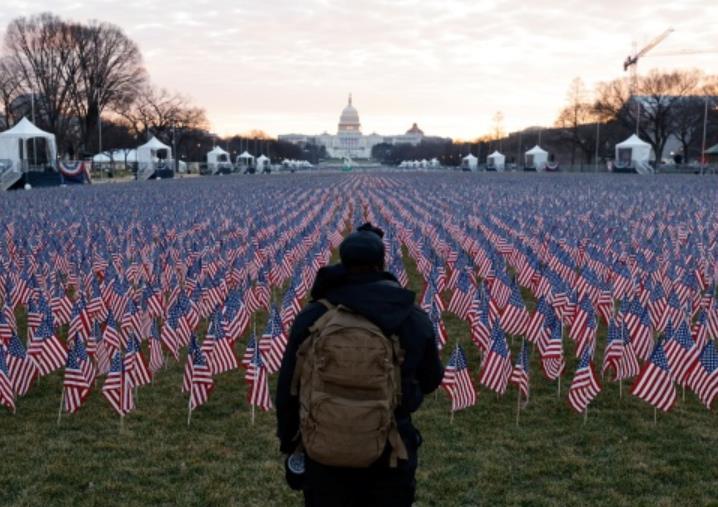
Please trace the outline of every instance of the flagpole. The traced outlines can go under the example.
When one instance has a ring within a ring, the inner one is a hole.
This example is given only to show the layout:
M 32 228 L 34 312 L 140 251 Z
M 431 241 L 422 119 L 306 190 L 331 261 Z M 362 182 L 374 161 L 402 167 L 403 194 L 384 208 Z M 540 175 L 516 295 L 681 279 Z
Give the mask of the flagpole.
M 57 425 L 59 426 L 60 424 L 65 395 L 65 387 L 63 386 L 60 403 L 60 406 L 58 412 Z
M 588 417 L 588 408 L 587 406 L 584 410 L 583 426 L 584 425 L 586 425 Z
M 250 391 L 250 400 L 251 422 L 251 426 L 254 426 L 255 420 L 255 405 L 252 400 L 252 391 L 256 388 L 256 384 L 258 375 L 258 366 L 256 363 L 256 358 L 259 353 L 259 344 L 257 340 L 256 333 L 256 311 L 253 314 L 253 334 L 255 342 L 255 353 L 254 379 L 253 384 Z
M 657 425 L 657 409 L 658 408 L 654 407 L 654 426 Z
M 518 428 L 519 424 L 520 413 L 521 407 L 520 408 L 521 401 L 521 390 L 517 388 L 517 399 L 516 420 L 516 425 Z
M 192 387 L 192 380 L 190 377 L 190 387 L 189 391 L 188 408 L 188 412 L 187 425 L 189 429 L 191 422 L 192 409 L 191 407 Z M 192 361 L 192 358 L 188 359 Z

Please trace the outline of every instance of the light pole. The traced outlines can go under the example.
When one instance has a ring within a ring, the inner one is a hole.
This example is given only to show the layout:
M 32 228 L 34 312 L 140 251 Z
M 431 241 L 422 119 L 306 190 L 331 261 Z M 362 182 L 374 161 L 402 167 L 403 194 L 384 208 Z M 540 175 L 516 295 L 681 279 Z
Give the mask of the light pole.
M 599 149 L 600 127 L 600 121 L 596 121 L 596 136 L 595 157 L 595 171 L 598 172 L 599 154 Z
M 703 133 L 702 137 L 701 160 L 701 171 L 704 175 L 706 172 L 706 155 L 705 157 L 707 134 L 707 127 L 708 105 L 708 97 L 706 94 L 705 99 L 704 110 Z

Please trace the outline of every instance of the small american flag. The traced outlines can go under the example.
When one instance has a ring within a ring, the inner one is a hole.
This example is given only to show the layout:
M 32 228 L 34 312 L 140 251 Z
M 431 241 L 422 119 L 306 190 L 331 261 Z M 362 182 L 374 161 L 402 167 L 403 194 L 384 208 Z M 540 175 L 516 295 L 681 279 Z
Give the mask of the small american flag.
M 568 393 L 568 399 L 569 403 L 573 409 L 580 413 L 585 411 L 587 407 L 602 389 L 593 371 L 592 362 L 593 349 L 587 348 L 582 355 Z
M 132 387 L 138 387 L 146 385 L 150 383 L 152 378 L 151 373 L 142 354 L 140 343 L 134 334 L 130 334 L 124 358 L 124 366 L 125 374 L 128 378 Z
M 129 380 L 126 376 L 124 370 L 122 356 L 118 350 L 112 357 L 110 369 L 102 389 L 102 393 L 116 412 L 122 417 L 134 409 L 134 400 L 131 386 Z
M 441 386 L 446 390 L 451 401 L 451 408 L 452 412 L 464 409 L 474 405 L 477 398 L 476 392 L 471 380 L 464 349 L 458 343 L 446 366 Z
M 9 376 L 14 392 L 19 396 L 24 396 L 33 384 L 38 376 L 39 370 L 34 360 L 27 354 L 26 350 L 17 334 L 13 333 L 10 339 L 9 344 L 7 349 L 8 353 L 6 357 L 9 372 Z
M 267 371 L 262 360 L 261 354 L 256 350 L 248 367 L 245 376 L 249 384 L 248 399 L 250 405 L 256 406 L 264 411 L 270 410 L 272 406 L 269 388 Z
M 528 342 L 524 341 L 516 363 L 513 369 L 509 380 L 512 384 L 516 385 L 520 392 L 527 401 L 529 397 L 529 348 L 530 346 Z
M 497 321 L 492 331 L 492 346 L 484 362 L 484 367 L 480 379 L 480 383 L 488 388 L 493 390 L 500 394 L 505 392 L 512 369 L 511 363 L 510 352 L 503 331 Z
M 698 361 L 688 375 L 687 382 L 688 387 L 695 392 L 702 403 L 710 410 L 713 402 L 718 393 L 718 355 L 716 352 L 714 341 L 709 341 L 702 350 Z
M 92 364 L 84 350 L 81 339 L 77 337 L 74 342 L 74 346 L 69 349 L 67 359 L 63 384 L 64 392 L 65 410 L 69 413 L 75 413 L 83 404 L 90 392 L 91 385 L 94 380 L 94 368 Z M 83 371 L 83 367 L 86 363 L 89 367 Z
M 202 405 L 208 400 L 209 395 L 214 388 L 214 382 L 211 370 L 208 363 L 201 350 L 201 348 L 195 345 L 192 350 L 188 359 L 191 363 L 190 372 L 190 382 L 191 386 L 190 395 L 190 409 L 193 410 Z
M 273 305 L 264 332 L 260 338 L 259 344 L 259 348 L 264 360 L 268 373 L 272 374 L 276 372 L 280 369 L 281 364 L 287 344 L 287 338 L 284 332 L 281 318 L 278 309 Z
M 644 366 L 639 375 L 637 380 L 632 389 L 632 393 L 636 396 L 661 410 L 666 412 L 670 410 L 675 402 L 676 398 L 676 392 L 671 375 L 671 372 L 663 348 L 663 344 L 660 340 L 654 348 L 649 361 Z
M 34 332 L 28 349 L 28 353 L 38 367 L 40 376 L 44 376 L 64 366 L 66 360 L 67 352 L 64 346 L 54 334 L 46 320 L 43 321 L 35 332 Z
M 0 405 L 6 406 L 11 412 L 15 413 L 15 396 L 9 376 L 9 372 L 6 360 L 7 353 L 5 345 L 0 343 Z
M 507 334 L 516 336 L 524 334 L 529 322 L 529 315 L 525 305 L 518 286 L 514 284 L 512 287 L 511 295 L 505 308 L 501 316 L 501 325 Z

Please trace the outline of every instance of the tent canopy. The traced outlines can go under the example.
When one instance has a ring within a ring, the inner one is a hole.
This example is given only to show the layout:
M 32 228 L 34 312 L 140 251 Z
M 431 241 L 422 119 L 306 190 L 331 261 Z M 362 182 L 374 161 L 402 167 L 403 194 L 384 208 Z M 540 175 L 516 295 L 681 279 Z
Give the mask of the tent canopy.
M 538 144 L 524 154 L 529 155 L 542 155 L 540 154 L 548 155 L 548 151 L 543 150 Z
M 646 162 L 650 161 L 652 153 L 652 148 L 650 144 L 640 139 L 637 135 L 633 134 L 627 139 L 615 146 L 616 154 L 616 159 L 619 163 L 626 164 L 632 161 L 642 162 Z
M 718 144 L 715 145 L 709 148 L 704 152 L 705 154 L 714 155 L 718 155 Z
M 499 170 L 503 170 L 505 163 L 505 156 L 498 151 L 494 151 L 494 152 L 490 154 L 487 158 L 487 166 L 494 169 Z
M 28 140 L 40 138 L 46 140 L 47 160 L 50 162 L 54 162 L 56 158 L 56 146 L 55 135 L 44 131 L 37 127 L 24 116 L 16 125 L 0 134 L 0 159 L 9 160 L 14 164 L 18 163 L 22 160 L 28 158 L 29 148 Z
M 168 160 L 172 160 L 172 152 L 171 148 L 163 143 L 153 136 L 148 142 L 140 146 L 136 150 L 136 154 L 137 162 L 141 164 L 146 163 L 153 163 L 160 159 Z M 162 157 L 157 156 L 163 151 L 166 151 L 166 156 Z
M 212 150 L 208 152 L 206 157 L 208 164 L 215 164 L 220 163 L 225 164 L 229 163 L 229 153 L 220 147 L 216 145 Z
M 462 160 L 469 161 L 475 161 L 479 159 L 472 154 L 470 153 L 464 157 L 463 158 Z

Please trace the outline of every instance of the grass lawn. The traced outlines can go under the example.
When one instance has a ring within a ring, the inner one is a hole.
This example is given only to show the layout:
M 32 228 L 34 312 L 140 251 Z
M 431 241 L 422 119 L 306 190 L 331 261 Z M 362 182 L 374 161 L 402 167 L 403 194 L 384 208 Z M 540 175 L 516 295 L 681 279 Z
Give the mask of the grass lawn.
M 414 418 L 426 441 L 420 451 L 417 506 L 521 504 L 686 505 L 717 503 L 718 438 L 715 415 L 701 406 L 690 392 L 668 415 L 659 414 L 655 425 L 651 406 L 625 395 L 619 399 L 619 385 L 609 384 L 590 407 L 587 423 L 570 409 L 565 399 L 574 369 L 573 348 L 567 346 L 569 361 L 559 398 L 556 384 L 542 379 L 537 354 L 532 357 L 531 400 L 516 427 L 516 390 L 512 387 L 503 398 L 481 389 L 476 406 L 456 414 L 450 423 L 449 404 L 443 392 L 430 396 Z M 237 371 L 219 376 L 208 403 L 193 413 L 191 427 L 187 428 L 187 398 L 180 393 L 182 364 L 174 364 L 156 377 L 154 385 L 140 389 L 136 410 L 122 424 L 96 387 L 80 413 L 57 420 L 62 378 L 60 371 L 40 380 L 27 396 L 19 400 L 16 416 L 0 408 L 0 505 L 301 505 L 301 496 L 286 488 L 274 428 L 274 413 L 257 413 L 253 427 L 242 374 Z M 473 378 L 477 379 L 479 359 L 465 323 L 447 314 L 446 321 L 450 342 L 443 355 L 446 360 L 456 339 L 466 347 Z M 406 262 L 412 288 L 418 290 L 420 281 L 412 261 Z M 511 348 L 516 354 L 521 342 L 516 339 Z M 599 362 L 603 349 L 603 336 L 597 353 Z

